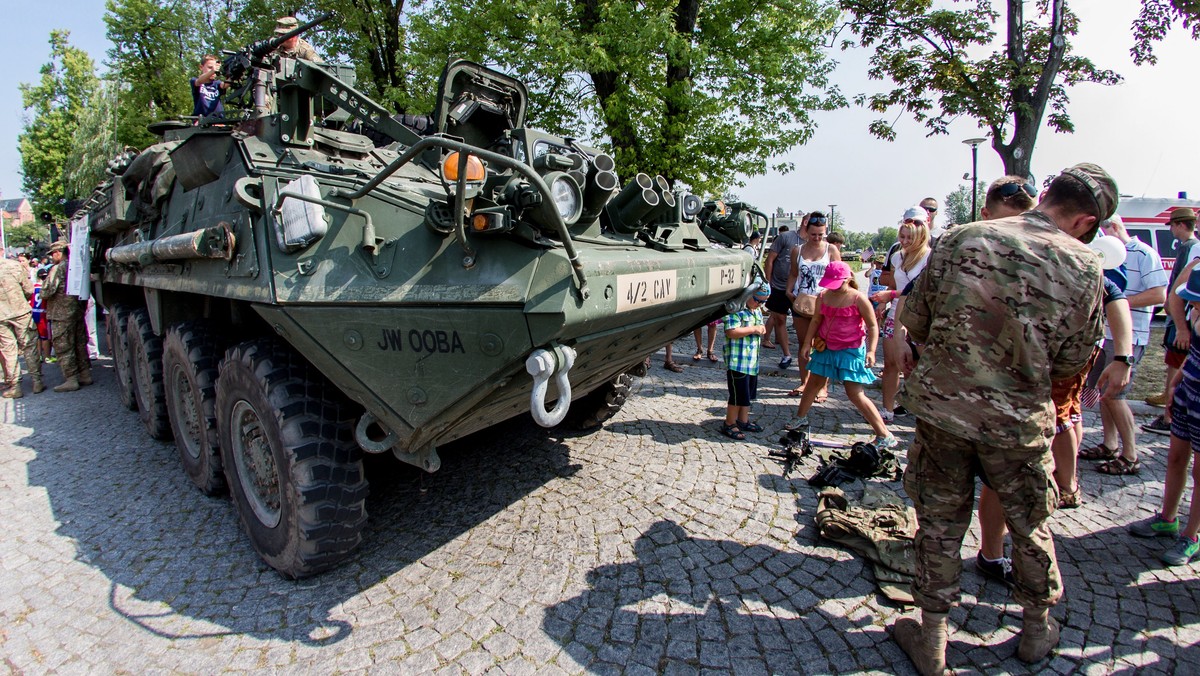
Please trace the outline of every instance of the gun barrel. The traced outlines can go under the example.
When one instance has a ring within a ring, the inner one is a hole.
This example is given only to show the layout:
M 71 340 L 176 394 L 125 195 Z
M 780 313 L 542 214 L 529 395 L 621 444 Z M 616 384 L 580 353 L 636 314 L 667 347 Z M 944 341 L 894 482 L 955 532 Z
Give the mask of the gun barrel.
M 256 58 L 262 58 L 276 49 L 286 41 L 291 38 L 307 31 L 314 27 L 331 19 L 334 14 L 327 12 L 307 22 L 288 32 L 267 40 L 259 42 L 252 46 L 251 50 Z

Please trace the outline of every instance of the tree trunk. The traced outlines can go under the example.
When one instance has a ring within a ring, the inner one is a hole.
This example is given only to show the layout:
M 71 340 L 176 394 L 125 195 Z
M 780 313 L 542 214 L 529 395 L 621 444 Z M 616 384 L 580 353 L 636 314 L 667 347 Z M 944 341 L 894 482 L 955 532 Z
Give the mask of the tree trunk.
M 643 168 L 645 161 L 642 147 L 628 109 L 620 106 L 617 100 L 622 85 L 619 72 L 613 71 L 588 71 L 599 102 L 605 130 L 613 144 L 613 155 L 618 175 L 628 180 Z M 580 33 L 593 35 L 601 21 L 600 0 L 577 0 L 580 17 Z
M 1051 0 L 1051 40 L 1037 84 L 1032 90 L 1021 84 L 1013 84 L 1010 97 L 1014 130 L 1011 140 L 1005 144 L 998 126 L 992 126 L 992 146 L 1003 161 L 1006 174 L 1031 178 L 1032 156 L 1051 91 L 1062 65 L 1066 49 L 1064 30 L 1064 0 Z M 1008 0 L 1008 57 L 1014 72 L 1014 82 L 1021 82 L 1020 75 L 1027 69 L 1022 0 Z
M 678 153 L 682 152 L 687 120 L 690 116 L 692 105 L 690 100 L 692 84 L 691 48 L 699 10 L 699 0 L 679 0 L 673 12 L 675 32 L 687 46 L 676 50 L 667 49 L 667 65 L 665 75 L 665 112 L 662 129 L 664 166 L 656 168 L 674 185 L 677 179 Z

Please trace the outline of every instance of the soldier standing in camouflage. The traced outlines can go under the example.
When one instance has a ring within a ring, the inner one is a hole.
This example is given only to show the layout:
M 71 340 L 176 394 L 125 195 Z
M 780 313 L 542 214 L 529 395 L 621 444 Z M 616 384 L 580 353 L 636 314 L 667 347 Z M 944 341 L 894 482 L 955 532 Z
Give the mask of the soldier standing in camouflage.
M 303 59 L 311 61 L 321 61 L 312 45 L 297 35 L 288 39 L 275 50 L 277 54 L 284 57 L 296 59 Z M 275 35 L 281 35 L 289 32 L 299 27 L 299 22 L 294 16 L 284 16 L 278 18 L 276 22 Z
M 1037 208 L 1018 216 L 963 225 L 943 235 L 898 317 L 915 341 L 926 346 L 908 385 L 904 404 L 917 416 L 916 438 L 909 453 L 904 486 L 916 509 L 919 526 L 916 542 L 917 574 L 913 597 L 922 610 L 922 623 L 904 617 L 894 625 L 894 637 L 922 674 L 944 672 L 948 610 L 959 598 L 962 541 L 971 519 L 976 475 L 998 493 L 1014 541 L 1015 599 L 1025 608 L 1017 656 L 1028 663 L 1044 658 L 1059 642 L 1058 624 L 1047 612 L 1062 596 L 1061 582 L 1047 520 L 1059 504 L 1050 445 L 1055 423 L 1050 380 L 1073 376 L 1084 368 L 1102 331 L 1101 259 L 1087 247 L 1102 221 L 1115 213 L 1119 193 L 1112 178 L 1095 164 L 1079 164 L 1054 178 Z
M 4 249 L 0 247 L 0 359 L 3 363 L 6 391 L 0 396 L 11 399 L 21 398 L 23 394 L 20 382 L 21 372 L 17 354 L 23 355 L 33 380 L 33 390 L 35 394 L 44 391 L 41 370 L 41 360 L 37 345 L 37 332 L 32 322 L 32 309 L 29 300 L 34 290 L 28 267 L 19 262 L 5 258 Z
M 67 278 L 67 242 L 59 241 L 50 246 L 49 253 L 53 265 L 42 287 L 42 298 L 46 308 L 46 315 L 50 323 L 54 350 L 65 381 L 52 389 L 56 392 L 67 392 L 79 390 L 80 386 L 92 384 L 87 348 L 87 336 L 83 318 L 84 303 L 66 292 Z

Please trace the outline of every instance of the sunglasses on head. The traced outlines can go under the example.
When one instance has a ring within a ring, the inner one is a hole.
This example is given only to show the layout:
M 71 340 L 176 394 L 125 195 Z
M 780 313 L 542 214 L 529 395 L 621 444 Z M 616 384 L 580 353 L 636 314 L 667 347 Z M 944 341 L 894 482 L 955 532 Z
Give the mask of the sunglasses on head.
M 903 225 L 916 225 L 925 226 L 926 222 L 923 220 L 908 218 L 903 221 Z
M 998 194 L 1003 198 L 1008 198 L 1016 195 L 1019 190 L 1023 190 L 1031 198 L 1036 198 L 1038 193 L 1037 188 L 1027 181 L 1025 184 L 1011 183 L 1003 185 L 999 188 Z
M 825 217 L 810 217 L 809 221 L 809 225 L 822 225 L 826 224 L 827 220 Z

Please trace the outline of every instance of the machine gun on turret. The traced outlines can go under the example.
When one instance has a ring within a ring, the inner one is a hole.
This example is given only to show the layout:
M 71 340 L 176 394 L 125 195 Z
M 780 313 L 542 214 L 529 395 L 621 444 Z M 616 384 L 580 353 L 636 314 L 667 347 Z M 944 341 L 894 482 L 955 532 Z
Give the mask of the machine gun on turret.
M 331 19 L 333 15 L 329 13 L 325 13 L 310 21 L 303 24 L 292 30 L 268 39 L 260 40 L 236 52 L 228 53 L 222 65 L 222 71 L 227 80 L 234 82 L 240 82 L 254 65 L 262 60 L 291 38 L 299 35 Z M 244 91 L 244 84 L 235 97 L 240 96 Z

